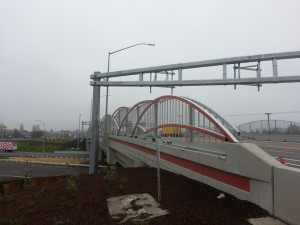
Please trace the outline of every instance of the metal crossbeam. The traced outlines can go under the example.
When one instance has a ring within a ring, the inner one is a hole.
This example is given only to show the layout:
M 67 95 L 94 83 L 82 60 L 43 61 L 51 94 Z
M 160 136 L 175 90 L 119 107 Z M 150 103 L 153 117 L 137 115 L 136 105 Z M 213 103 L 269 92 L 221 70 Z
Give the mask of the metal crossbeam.
M 272 83 L 289 83 L 300 82 L 300 75 L 296 76 L 292 76 L 272 77 L 248 78 L 224 79 L 197 80 L 185 80 L 177 81 L 179 80 L 169 81 L 92 81 L 89 83 L 93 86 L 125 86 L 129 87 L 130 86 L 134 87 L 134 86 L 138 87 L 147 86 L 155 87 L 178 86 L 201 86 L 224 85 L 252 85 Z
M 158 73 L 164 71 L 169 71 L 187 69 L 206 67 L 234 64 L 254 62 L 258 62 L 275 60 L 291 59 L 296 58 L 300 58 L 300 51 L 296 51 L 292 52 L 276 53 L 271 54 L 267 54 L 247 56 L 229 58 L 201 61 L 185 63 L 173 64 L 160 66 L 143 68 L 128 70 L 119 71 L 104 73 L 95 73 L 90 76 L 91 79 L 111 78 L 131 75 L 135 75 L 147 73 Z

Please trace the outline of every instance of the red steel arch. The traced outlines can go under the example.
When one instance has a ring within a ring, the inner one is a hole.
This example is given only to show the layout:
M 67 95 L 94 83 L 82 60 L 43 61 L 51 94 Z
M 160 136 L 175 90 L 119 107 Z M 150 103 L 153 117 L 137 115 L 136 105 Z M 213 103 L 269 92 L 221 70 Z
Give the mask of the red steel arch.
M 119 135 L 121 128 L 125 125 L 126 119 L 133 110 L 140 105 L 146 104 L 150 104 L 154 101 L 152 100 L 144 100 L 142 101 L 141 101 L 137 103 L 133 106 L 130 109 L 126 115 L 123 119 L 123 120 L 120 124 L 119 129 L 117 135 Z
M 220 131 L 222 135 L 216 133 L 205 129 L 193 126 L 185 125 L 173 124 L 179 127 L 185 128 L 197 131 L 201 133 L 203 133 L 216 138 L 222 140 L 234 143 L 238 142 L 232 134 L 219 122 L 203 109 L 199 106 L 189 100 L 182 97 L 180 97 L 172 95 L 167 95 L 156 98 L 150 102 L 150 103 L 144 110 L 140 115 L 137 121 L 137 125 L 139 122 L 144 114 L 145 114 L 147 110 L 157 102 L 164 99 L 175 99 L 183 102 L 190 106 L 199 112 L 203 115 Z M 150 129 L 153 130 L 157 129 L 161 127 L 165 127 L 165 126 L 165 125 L 160 125 L 152 128 Z M 133 129 L 132 136 L 133 136 L 136 130 L 136 128 Z M 166 126 L 170 126 L 171 125 L 167 125 Z
M 130 110 L 130 107 L 124 106 L 120 106 L 122 107 L 117 108 L 112 115 L 113 117 L 122 109 L 126 109 Z

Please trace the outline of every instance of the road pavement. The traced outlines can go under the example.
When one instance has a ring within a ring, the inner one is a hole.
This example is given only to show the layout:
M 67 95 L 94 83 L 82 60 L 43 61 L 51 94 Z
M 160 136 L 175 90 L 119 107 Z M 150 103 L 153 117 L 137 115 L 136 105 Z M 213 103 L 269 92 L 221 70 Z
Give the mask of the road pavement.
M 59 165 L 45 165 L 31 164 L 11 162 L 0 161 L 0 182 L 10 180 L 21 179 L 25 177 L 26 173 L 31 173 L 33 177 L 41 177 L 65 175 L 88 174 L 88 167 L 74 167 Z M 53 158 L 51 157 L 62 158 L 82 158 L 87 159 L 89 154 L 82 152 L 57 153 L 26 152 L 18 151 L 12 152 L 8 152 L 0 151 L 0 159 L 7 159 L 11 157 L 48 157 Z
M 287 166 L 291 166 L 296 168 L 300 168 L 300 143 L 290 142 L 282 142 L 262 141 L 257 141 L 254 143 L 267 152 L 272 156 L 277 159 L 279 159 L 279 156 L 284 156 L 286 163 Z
M 0 161 L 0 181 L 24 178 L 25 174 L 31 171 L 33 177 L 39 177 L 50 176 L 63 175 L 88 174 L 88 167 L 79 168 L 81 167 L 76 167 L 45 165 L 28 164 L 20 163 L 4 162 Z M 276 159 L 279 160 L 279 156 L 284 156 L 287 166 L 291 166 L 296 168 L 300 168 L 300 143 L 286 142 L 259 141 L 253 142 L 267 152 Z M 17 152 L 10 153 L 0 152 L 0 159 L 6 159 L 6 158 L 19 156 L 26 157 L 42 157 L 79 158 L 83 158 L 88 159 L 88 153 L 84 152 L 55 153 L 43 153 L 25 152 L 15 151 Z
M 45 177 L 52 176 L 69 175 L 73 175 L 88 174 L 88 168 L 86 167 L 77 167 L 59 166 L 45 165 L 29 164 L 23 163 L 3 162 L 4 161 L 0 162 L 0 182 L 4 181 L 20 179 L 24 178 L 26 175 L 30 173 L 33 177 Z
M 39 152 L 28 152 L 20 151 L 8 152 L 0 151 L 0 158 L 15 157 L 19 156 L 20 157 L 47 157 L 66 158 L 81 158 L 85 159 L 89 158 L 89 153 L 84 151 L 77 151 L 67 152 L 59 151 L 55 153 Z

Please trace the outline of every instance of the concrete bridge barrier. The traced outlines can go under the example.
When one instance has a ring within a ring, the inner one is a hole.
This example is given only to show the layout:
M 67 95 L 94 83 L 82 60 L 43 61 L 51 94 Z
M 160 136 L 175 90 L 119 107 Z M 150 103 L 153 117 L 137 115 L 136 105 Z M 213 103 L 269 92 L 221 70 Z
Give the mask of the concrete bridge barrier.
M 282 166 L 275 166 L 274 169 L 274 215 L 279 218 L 289 223 L 289 224 L 298 225 L 300 224 L 300 193 L 299 195 L 300 187 L 300 169 L 290 167 Z
M 258 205 L 272 214 L 291 224 L 300 224 L 300 217 L 298 212 L 300 208 L 300 198 L 297 194 L 300 186 L 300 170 L 288 167 L 281 164 L 264 151 L 255 145 L 250 143 L 228 143 L 224 142 L 219 144 L 211 143 L 198 144 L 198 148 L 187 148 L 184 146 L 168 144 L 160 144 L 161 154 L 161 168 L 178 173 L 190 178 L 209 185 L 227 193 L 231 194 L 240 199 L 249 201 Z M 130 138 L 119 136 L 111 136 L 105 141 L 108 147 L 107 151 L 107 159 L 110 164 L 114 164 L 118 163 L 126 167 L 134 167 L 146 165 L 156 167 L 156 143 L 139 139 Z

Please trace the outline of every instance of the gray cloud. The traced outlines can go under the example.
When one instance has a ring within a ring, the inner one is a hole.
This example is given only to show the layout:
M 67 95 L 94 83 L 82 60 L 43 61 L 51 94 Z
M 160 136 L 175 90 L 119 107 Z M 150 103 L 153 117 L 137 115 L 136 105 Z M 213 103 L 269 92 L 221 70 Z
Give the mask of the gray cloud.
M 89 75 L 95 71 L 105 72 L 107 68 L 107 53 L 140 42 L 156 43 L 156 47 L 140 46 L 111 56 L 111 71 L 192 61 L 257 54 L 300 50 L 299 12 L 300 2 L 296 0 L 282 1 L 246 1 L 168 1 L 148 0 L 118 1 L 91 1 L 67 0 L 59 1 L 17 0 L 13 1 L 3 0 L 0 3 L 0 76 L 1 82 L 0 109 L 0 122 L 13 128 L 24 122 L 25 129 L 31 130 L 32 124 L 38 119 L 44 122 L 47 130 L 73 129 L 80 112 L 84 121 L 88 121 L 90 117 L 90 105 L 92 97 L 92 88 L 89 84 Z M 208 87 L 176 88 L 174 94 L 194 98 L 205 103 L 223 115 L 291 111 L 300 110 L 300 91 L 299 84 L 278 84 L 276 85 L 264 85 L 259 93 L 254 87 L 241 86 L 235 91 L 230 87 Z M 110 93 L 109 113 L 121 105 L 131 106 L 142 99 L 152 99 L 163 94 L 169 94 L 171 90 L 154 88 L 151 95 L 149 89 L 135 88 L 111 88 Z M 300 75 L 299 59 L 293 63 L 279 62 L 279 73 L 286 75 Z M 300 122 L 299 114 L 275 114 L 276 118 Z M 190 71 L 187 76 L 205 76 L 222 72 L 217 68 L 216 72 Z M 236 124 L 259 118 L 257 117 L 233 117 L 227 118 Z M 263 73 L 267 74 L 270 68 L 263 68 Z M 101 107 L 106 102 L 101 97 Z M 105 95 L 103 88 L 100 94 Z M 101 108 L 101 116 L 105 110 Z

